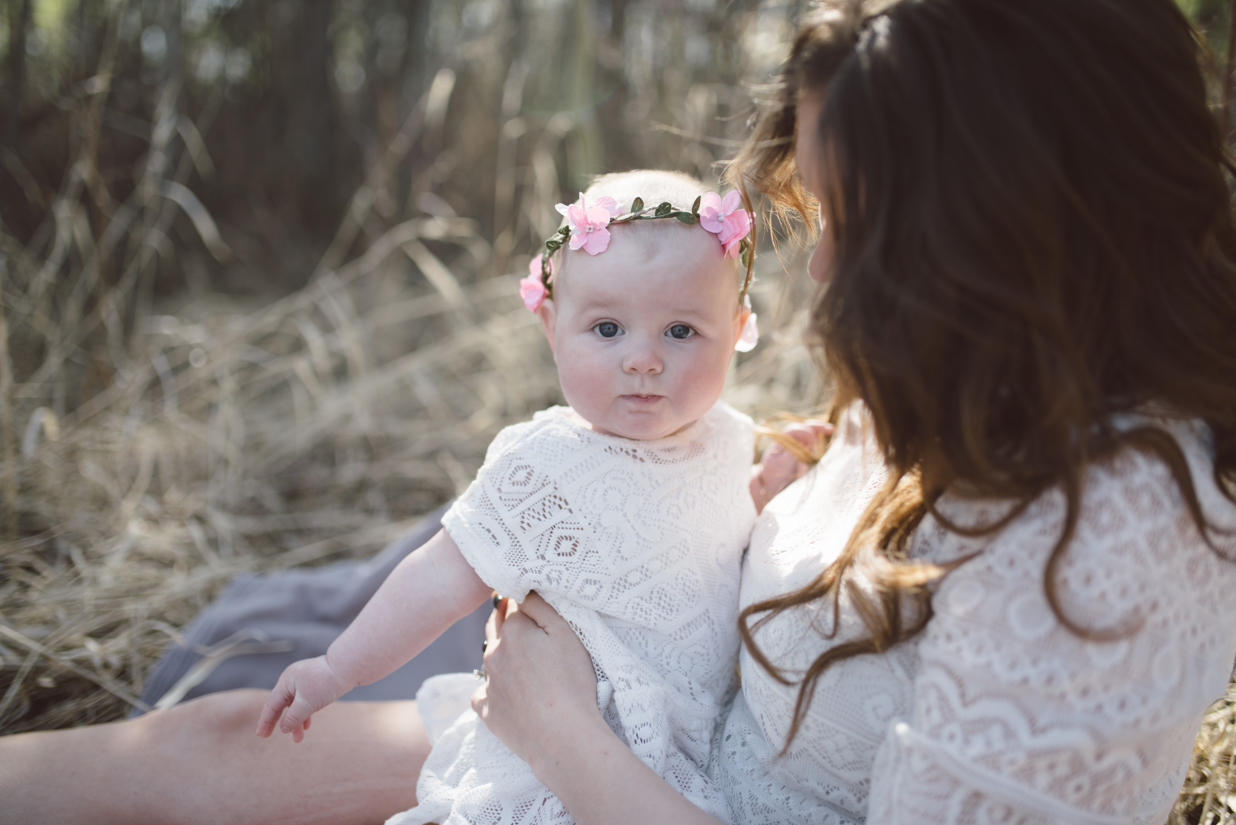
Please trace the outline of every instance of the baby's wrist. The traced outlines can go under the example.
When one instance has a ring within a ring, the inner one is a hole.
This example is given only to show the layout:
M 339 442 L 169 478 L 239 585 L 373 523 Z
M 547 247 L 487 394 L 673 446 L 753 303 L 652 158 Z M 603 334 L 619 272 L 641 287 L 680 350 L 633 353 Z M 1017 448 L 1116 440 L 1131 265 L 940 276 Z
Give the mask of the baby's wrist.
M 332 660 L 330 648 L 322 657 L 323 663 L 336 681 L 340 689 L 339 696 L 349 691 L 353 688 L 361 684 L 361 682 L 353 677 L 347 672 L 346 663 L 340 664 Z M 344 658 L 336 654 L 336 660 Z

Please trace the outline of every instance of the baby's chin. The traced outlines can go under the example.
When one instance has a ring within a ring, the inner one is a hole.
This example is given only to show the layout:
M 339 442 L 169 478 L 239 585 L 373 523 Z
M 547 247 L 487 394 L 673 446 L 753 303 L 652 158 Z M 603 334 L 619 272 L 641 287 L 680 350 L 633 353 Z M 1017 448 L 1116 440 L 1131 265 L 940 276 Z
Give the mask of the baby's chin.
M 686 417 L 667 413 L 662 408 L 669 404 L 668 400 L 658 396 L 622 396 L 616 402 L 616 406 L 622 408 L 618 414 L 598 416 L 594 420 L 586 418 L 594 432 L 640 441 L 652 441 L 678 434 L 695 424 L 699 416 Z

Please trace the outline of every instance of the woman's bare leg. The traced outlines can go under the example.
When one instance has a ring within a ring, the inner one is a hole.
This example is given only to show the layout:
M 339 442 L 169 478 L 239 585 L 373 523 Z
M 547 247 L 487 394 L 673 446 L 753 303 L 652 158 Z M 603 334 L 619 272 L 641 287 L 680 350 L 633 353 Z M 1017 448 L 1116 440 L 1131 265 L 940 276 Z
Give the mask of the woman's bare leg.
M 415 702 L 339 702 L 316 714 L 304 741 L 297 746 L 288 735 L 260 739 L 253 733 L 266 691 L 239 690 L 209 695 L 135 720 L 62 731 L 21 734 L 0 738 L 0 823 L 177 823 L 181 825 L 196 823 L 375 823 L 413 806 L 416 778 L 430 747 Z

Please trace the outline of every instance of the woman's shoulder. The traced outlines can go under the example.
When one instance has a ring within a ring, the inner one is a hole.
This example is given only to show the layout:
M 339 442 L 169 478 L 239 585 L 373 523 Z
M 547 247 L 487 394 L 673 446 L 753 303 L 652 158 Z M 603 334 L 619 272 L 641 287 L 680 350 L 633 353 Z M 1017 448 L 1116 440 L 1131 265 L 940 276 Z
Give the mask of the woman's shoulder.
M 1190 470 L 1190 480 L 1209 528 L 1204 531 L 1193 518 L 1184 493 L 1169 467 L 1159 456 L 1129 447 L 1085 470 L 1072 535 L 1057 552 L 1068 522 L 1068 500 L 1060 489 L 1047 490 L 997 532 L 964 538 L 933 515 L 925 518 L 916 536 L 915 555 L 937 561 L 969 559 L 944 577 L 933 598 L 934 615 L 925 642 L 928 650 L 960 665 L 967 661 L 1011 681 L 1046 680 L 1037 696 L 1061 692 L 1061 698 L 1129 696 L 1105 684 L 1117 675 L 1121 684 L 1133 685 L 1142 679 L 1139 695 L 1173 682 L 1160 698 L 1187 704 L 1186 693 L 1221 691 L 1236 651 L 1236 602 L 1229 595 L 1236 584 L 1236 506 L 1217 488 L 1205 430 L 1190 422 L 1160 422 L 1178 444 Z M 1010 505 L 945 497 L 938 505 L 943 518 L 973 528 L 1005 513 Z M 1190 671 L 1197 678 L 1192 685 L 1176 684 L 1177 677 Z M 1132 712 L 1138 702 L 1120 706 Z
M 1079 478 L 1073 534 L 1068 545 L 1071 554 L 1082 558 L 1136 548 L 1147 552 L 1139 561 L 1152 566 L 1157 562 L 1175 566 L 1185 548 L 1205 548 L 1213 554 L 1236 559 L 1236 502 L 1220 489 L 1214 475 L 1210 440 L 1205 426 L 1197 422 L 1160 419 L 1153 421 L 1178 446 L 1188 472 L 1186 479 L 1178 479 L 1162 455 L 1127 444 L 1107 459 L 1088 465 Z M 942 497 L 936 506 L 940 518 L 928 517 L 916 538 L 915 555 L 947 562 L 982 551 L 1018 546 L 1022 555 L 1046 555 L 1055 545 L 1069 521 L 1070 503 L 1062 485 L 1056 485 L 1021 507 L 1011 502 L 951 492 Z M 1207 525 L 1204 532 L 1193 518 L 1188 496 L 1192 491 Z M 998 530 L 982 531 L 983 525 L 1008 522 Z M 980 535 L 966 537 L 969 531 Z

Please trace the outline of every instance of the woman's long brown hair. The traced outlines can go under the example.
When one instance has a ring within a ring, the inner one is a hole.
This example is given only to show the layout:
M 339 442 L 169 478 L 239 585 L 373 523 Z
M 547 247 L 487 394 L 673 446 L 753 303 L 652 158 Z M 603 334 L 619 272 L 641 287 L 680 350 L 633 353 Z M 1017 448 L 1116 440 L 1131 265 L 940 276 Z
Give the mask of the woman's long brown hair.
M 1203 538 L 1215 534 L 1203 515 L 1183 452 L 1166 430 L 1146 424 L 1123 430 L 1114 423 L 1120 414 L 1143 411 L 1206 423 L 1212 440 L 1215 484 L 1231 500 L 1236 488 L 1236 252 L 1227 155 L 1207 102 L 1196 34 L 1171 0 L 836 0 L 825 4 L 800 30 L 775 95 L 729 173 L 737 186 L 765 193 L 775 207 L 810 217 L 815 204 L 802 188 L 794 165 L 795 131 L 814 130 L 827 174 L 819 192 L 835 249 L 830 283 L 814 304 L 811 328 L 838 385 L 833 416 L 855 398 L 866 403 L 891 477 L 864 514 L 839 558 L 806 588 L 744 609 L 739 630 L 753 658 L 787 686 L 795 682 L 754 644 L 759 625 L 797 605 L 830 598 L 835 618 L 843 590 L 870 632 L 866 638 L 833 645 L 803 674 L 786 748 L 798 732 L 822 672 L 840 659 L 886 649 L 921 632 L 931 617 L 931 585 L 948 571 L 908 559 L 909 540 L 928 512 L 952 531 L 973 536 L 998 531 L 1047 489 L 1062 489 L 1067 503 L 1063 530 L 1049 557 L 1043 587 L 1061 624 L 1084 638 L 1106 639 L 1130 629 L 1082 627 L 1062 611 L 1054 577 L 1078 524 L 1086 469 L 1127 448 L 1151 454 L 1166 463 Z M 953 525 L 934 508 L 944 491 L 1012 502 L 998 523 Z M 875 547 L 874 596 L 853 585 L 847 575 L 862 547 Z M 797 123 L 801 95 L 822 96 L 819 122 Z

